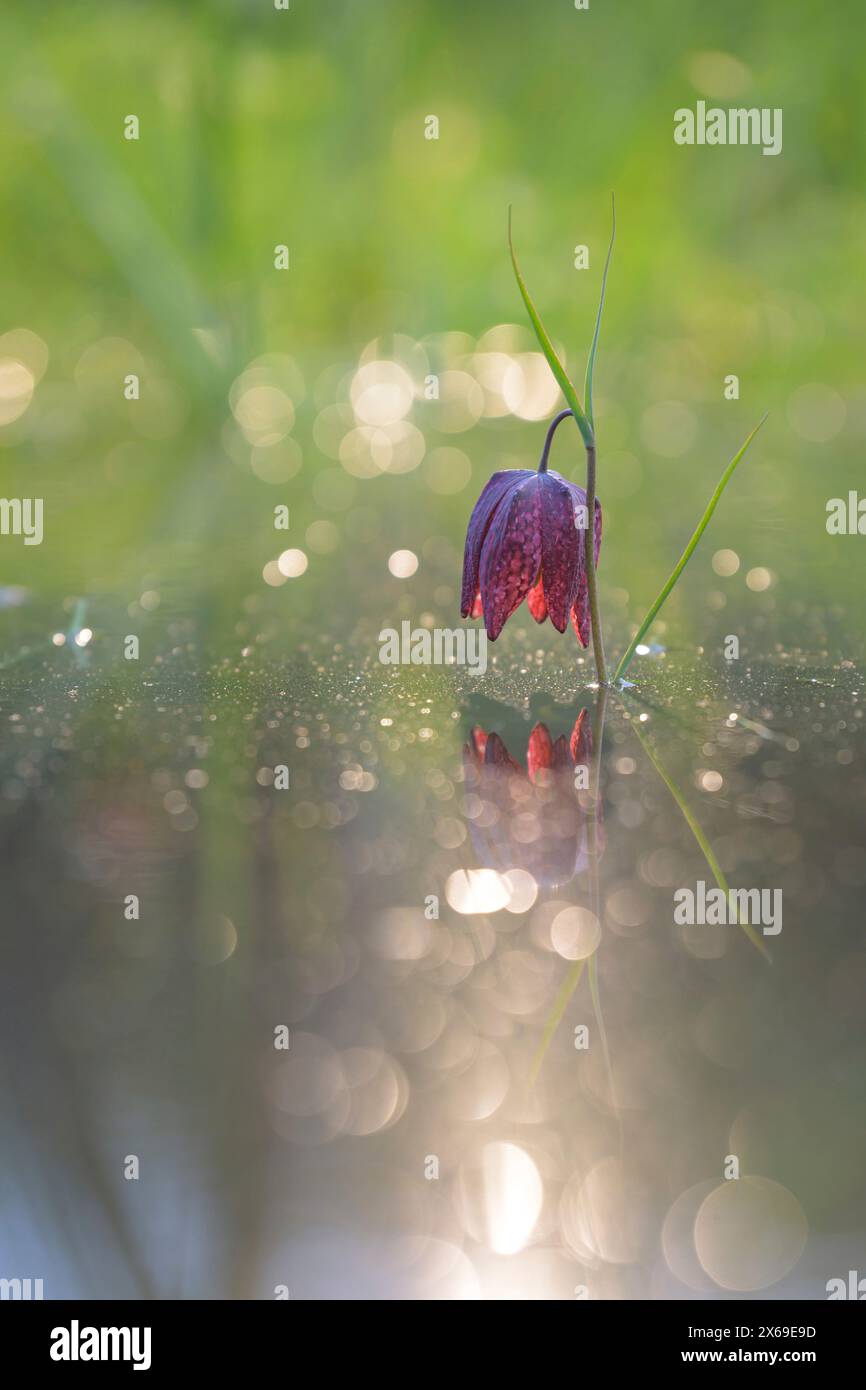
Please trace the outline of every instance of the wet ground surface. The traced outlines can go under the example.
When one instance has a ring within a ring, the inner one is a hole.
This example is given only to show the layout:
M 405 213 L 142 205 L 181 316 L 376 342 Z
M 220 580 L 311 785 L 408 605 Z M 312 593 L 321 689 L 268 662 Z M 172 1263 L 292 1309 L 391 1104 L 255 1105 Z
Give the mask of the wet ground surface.
M 597 693 L 519 642 L 485 674 L 383 666 L 363 653 L 324 642 L 290 665 L 261 665 L 256 654 L 213 663 L 184 648 L 136 675 L 66 652 L 7 671 L 2 698 L 3 994 L 4 1261 L 45 1279 L 47 1296 L 245 1296 L 435 1298 L 811 1297 L 861 1262 L 866 1221 L 862 897 L 866 874 L 862 678 L 856 667 L 813 666 L 801 655 L 754 667 L 686 666 L 660 654 L 635 664 L 635 688 L 607 697 L 602 738 Z M 781 892 L 772 928 L 675 923 L 675 892 L 715 882 L 707 851 L 730 886 Z

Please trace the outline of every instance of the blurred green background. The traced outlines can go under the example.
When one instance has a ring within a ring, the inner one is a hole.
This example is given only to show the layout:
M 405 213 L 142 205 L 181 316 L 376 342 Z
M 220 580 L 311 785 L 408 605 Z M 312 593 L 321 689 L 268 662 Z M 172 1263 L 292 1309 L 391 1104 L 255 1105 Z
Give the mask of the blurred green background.
M 862 655 L 862 638 L 849 608 L 861 595 L 865 568 L 858 538 L 826 535 L 825 502 L 857 486 L 866 431 L 866 393 L 862 385 L 866 104 L 859 68 L 859 4 L 662 2 L 499 4 L 292 1 L 286 13 L 261 0 L 202 3 L 6 4 L 0 26 L 3 103 L 0 179 L 3 279 L 0 453 L 3 495 L 45 498 L 44 545 L 0 538 L 0 585 L 24 587 L 2 619 L 3 655 L 65 626 L 61 614 L 84 597 L 96 647 L 113 657 L 133 615 L 151 656 L 183 632 L 221 650 L 244 634 L 279 653 L 302 636 L 369 639 L 396 614 L 456 623 L 462 537 L 473 500 L 494 467 L 533 465 L 547 418 L 559 404 L 538 368 L 506 254 L 506 208 L 513 203 L 516 241 L 530 289 L 579 382 L 590 338 L 615 189 L 620 220 L 596 381 L 600 495 L 606 514 L 601 574 L 610 645 L 621 648 L 679 553 L 724 465 L 764 410 L 772 412 L 664 617 L 672 645 L 712 645 L 739 631 L 753 656 L 800 647 L 821 659 Z M 673 111 L 696 103 L 783 108 L 783 152 L 773 159 L 756 147 L 684 148 L 673 143 Z M 560 431 L 553 466 L 581 478 L 579 436 Z M 404 548 L 420 559 L 416 575 L 395 578 L 387 558 Z M 736 552 L 737 572 L 718 576 L 710 563 L 719 548 Z M 141 400 L 124 400 L 126 374 L 140 375 Z M 290 506 L 290 532 L 274 531 L 277 504 Z M 427 375 L 440 376 L 440 401 L 423 399 Z M 724 378 L 739 376 L 740 399 L 724 400 Z M 289 247 L 289 270 L 274 269 L 274 246 Z M 589 246 L 589 269 L 574 269 L 575 245 Z M 140 139 L 123 138 L 127 115 L 139 117 Z M 425 139 L 427 116 L 439 118 L 439 139 Z

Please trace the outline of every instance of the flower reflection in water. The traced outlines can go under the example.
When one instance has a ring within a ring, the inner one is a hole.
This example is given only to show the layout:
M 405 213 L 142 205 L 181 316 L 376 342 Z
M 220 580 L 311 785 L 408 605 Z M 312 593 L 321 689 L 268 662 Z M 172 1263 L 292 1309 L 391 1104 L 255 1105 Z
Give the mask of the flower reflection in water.
M 452 875 L 447 896 L 455 910 L 471 913 L 513 908 L 509 901 L 517 876 L 532 883 L 535 892 L 560 889 L 581 875 L 586 904 L 557 904 L 544 932 L 543 947 L 573 963 L 560 985 L 548 1015 L 531 1070 L 531 1081 L 536 1081 L 548 1047 L 587 964 L 592 1003 L 604 1055 L 610 1098 L 616 1109 L 615 1092 L 600 1001 L 595 954 L 601 940 L 598 870 L 604 843 L 599 775 L 606 692 L 601 693 L 596 711 L 595 741 L 586 709 L 581 710 L 568 736 L 553 738 L 546 723 L 536 723 L 528 739 L 525 767 L 512 756 L 502 736 L 473 725 L 464 749 L 465 812 L 476 857 L 487 867 Z M 480 878 L 490 879 L 485 903 L 479 903 Z M 494 887 L 505 901 L 492 901 Z
M 568 738 L 564 734 L 553 740 L 546 725 L 538 722 L 532 731 L 527 744 L 525 768 L 513 758 L 500 735 L 474 726 L 463 751 L 464 773 L 471 840 L 478 859 L 487 868 L 505 874 L 518 869 L 532 876 L 538 888 L 561 887 L 588 867 L 588 795 L 592 740 L 586 709 L 581 711 Z

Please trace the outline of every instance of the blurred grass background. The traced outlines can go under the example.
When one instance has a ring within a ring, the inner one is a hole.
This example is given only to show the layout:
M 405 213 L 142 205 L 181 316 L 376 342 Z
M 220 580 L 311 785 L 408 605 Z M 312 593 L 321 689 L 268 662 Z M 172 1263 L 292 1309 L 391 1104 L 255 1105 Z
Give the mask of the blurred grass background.
M 866 429 L 863 316 L 866 100 L 858 68 L 863 9 L 852 0 L 821 8 L 801 0 L 593 4 L 581 13 L 564 0 L 469 7 L 454 0 L 294 0 L 286 13 L 261 0 L 35 6 L 13 0 L 0 18 L 3 136 L 0 153 L 3 296 L 0 355 L 39 377 L 26 410 L 7 400 L 0 432 L 1 494 L 45 498 L 44 545 L 0 537 L 0 586 L 24 586 L 29 601 L 2 614 L 0 655 L 61 625 L 56 613 L 87 596 L 96 638 L 140 616 L 158 648 L 183 631 L 225 648 L 246 624 L 275 647 L 318 631 L 337 639 L 399 615 L 456 623 L 460 557 L 468 511 L 493 468 L 534 464 L 545 428 L 507 411 L 446 430 L 437 403 L 416 399 L 409 418 L 422 433 L 425 457 L 408 471 L 359 476 L 322 450 L 316 421 L 335 406 L 348 432 L 349 390 L 360 360 L 406 360 L 417 378 L 448 365 L 445 333 L 480 338 L 498 325 L 524 322 L 505 247 L 506 206 L 513 203 L 516 242 L 532 294 L 579 382 L 589 344 L 608 229 L 610 190 L 617 192 L 619 228 L 596 380 L 600 495 L 606 514 L 601 576 L 613 647 L 622 647 L 680 551 L 725 464 L 765 409 L 772 417 L 737 476 L 666 616 L 679 641 L 712 642 L 715 633 L 753 631 L 752 652 L 799 644 L 834 658 L 863 655 L 856 614 L 865 572 L 858 538 L 826 535 L 825 501 L 858 486 Z M 673 111 L 702 99 L 718 105 L 783 108 L 783 153 L 674 145 Z M 231 383 L 265 354 L 277 354 L 294 419 L 259 472 L 230 408 Z M 273 586 L 262 572 L 287 545 L 305 552 L 306 573 Z M 560 435 L 552 465 L 580 478 L 579 438 Z M 421 557 L 415 577 L 393 578 L 386 561 L 400 547 Z M 741 568 L 728 579 L 712 574 L 711 555 L 722 546 L 737 551 Z M 469 461 L 465 478 L 452 458 L 429 463 L 439 448 L 459 449 Z M 123 400 L 123 376 L 140 373 L 141 401 Z M 744 579 L 756 567 L 770 571 L 770 587 L 753 592 Z M 274 532 L 273 507 L 290 505 L 290 533 Z M 274 270 L 274 245 L 290 247 L 290 269 Z M 139 116 L 140 140 L 122 138 L 126 115 Z M 590 246 L 590 269 L 573 268 L 577 243 Z M 723 399 L 727 374 L 739 375 L 740 400 Z M 423 138 L 427 115 L 439 116 L 439 140 Z M 142 591 L 161 596 L 156 612 L 138 606 Z

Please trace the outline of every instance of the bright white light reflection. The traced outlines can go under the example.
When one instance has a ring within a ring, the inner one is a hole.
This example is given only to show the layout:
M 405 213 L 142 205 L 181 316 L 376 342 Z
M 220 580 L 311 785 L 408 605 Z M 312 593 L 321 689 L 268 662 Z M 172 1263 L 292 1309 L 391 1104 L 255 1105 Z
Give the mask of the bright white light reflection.
M 694 1246 L 701 1267 L 719 1287 L 736 1292 L 753 1292 L 764 1289 L 779 1281 L 795 1267 L 801 1256 L 808 1238 L 808 1223 L 800 1203 L 789 1189 L 766 1177 L 745 1175 L 733 1182 L 724 1182 L 706 1197 L 697 1211 L 694 1224 Z
M 495 912 L 505 908 L 511 899 L 511 890 L 506 876 L 490 869 L 462 870 L 453 871 L 446 882 L 445 891 L 447 901 L 453 910 L 464 915 Z
M 536 1165 L 527 1153 L 516 1145 L 506 1142 L 494 1142 L 486 1145 L 480 1156 L 486 1230 L 490 1248 L 497 1254 L 514 1254 L 523 1248 L 531 1236 L 541 1211 L 543 1195 L 543 1185 Z
M 301 549 L 293 548 L 281 553 L 276 562 L 279 572 L 288 578 L 298 577 L 304 574 L 308 566 L 308 560 L 306 554 Z
M 412 405 L 414 394 L 413 382 L 407 371 L 399 363 L 383 360 L 367 363 L 359 368 L 351 382 L 350 395 L 356 419 L 363 424 L 373 426 L 386 426 L 395 424 L 407 415 Z
M 569 906 L 558 913 L 551 925 L 550 933 L 553 950 L 568 960 L 584 959 L 593 954 L 599 943 L 601 935 L 600 925 L 597 917 L 590 910 L 577 906 Z
M 584 1177 L 576 1172 L 563 1189 L 560 1207 L 563 1236 L 580 1260 L 601 1259 L 611 1264 L 635 1264 L 649 1241 L 651 1223 L 649 1194 L 646 1182 L 637 1169 L 629 1167 L 618 1158 L 608 1157 L 597 1162 Z
M 417 572 L 419 565 L 419 560 L 415 553 L 407 549 L 402 549 L 394 552 L 389 556 L 388 567 L 391 574 L 398 578 L 409 578 Z
M 511 363 L 503 381 L 503 395 L 505 403 L 513 414 L 525 420 L 537 420 L 545 418 L 555 410 L 560 400 L 560 391 L 543 354 L 530 352 L 521 354 Z
M 508 871 L 504 877 L 510 896 L 505 909 L 511 914 L 521 914 L 530 910 L 534 905 L 538 895 L 538 885 L 532 874 L 522 869 L 516 868 Z
M 30 404 L 35 386 L 35 380 L 31 371 L 22 362 L 7 358 L 0 358 L 0 425 L 6 425 L 19 418 L 27 409 Z

